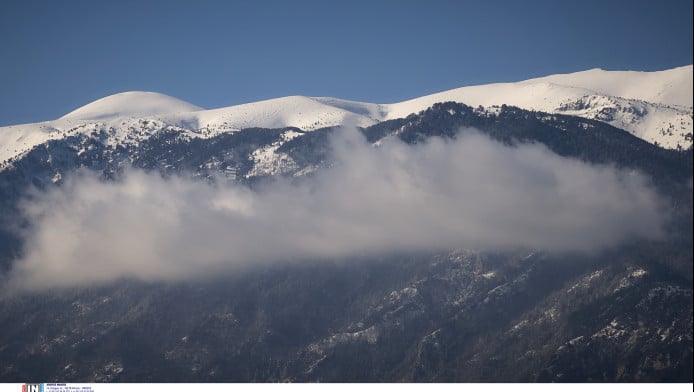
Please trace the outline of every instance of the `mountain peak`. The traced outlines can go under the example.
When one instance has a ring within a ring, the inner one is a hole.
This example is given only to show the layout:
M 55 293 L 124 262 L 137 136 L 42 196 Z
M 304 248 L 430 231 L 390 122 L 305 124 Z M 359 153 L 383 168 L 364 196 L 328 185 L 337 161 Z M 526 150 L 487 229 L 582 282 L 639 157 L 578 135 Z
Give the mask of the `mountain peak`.
M 205 109 L 184 101 L 161 93 L 140 91 L 129 91 L 112 95 L 99 99 L 81 107 L 61 117 L 61 119 L 103 119 L 121 117 L 144 116 L 198 111 Z
M 597 68 L 565 74 L 559 74 L 526 80 L 519 83 L 528 84 L 547 82 L 570 87 L 578 87 L 593 91 L 601 94 L 645 101 L 661 104 L 688 107 L 692 107 L 692 64 L 680 67 L 659 71 L 616 71 Z

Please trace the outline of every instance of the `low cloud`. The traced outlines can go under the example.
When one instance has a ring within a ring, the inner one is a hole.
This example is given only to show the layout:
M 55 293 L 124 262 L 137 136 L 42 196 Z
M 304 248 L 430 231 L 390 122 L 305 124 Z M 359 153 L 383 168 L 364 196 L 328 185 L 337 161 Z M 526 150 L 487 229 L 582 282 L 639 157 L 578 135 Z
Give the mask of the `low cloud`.
M 124 277 L 150 281 L 175 281 L 212 275 L 258 264 L 292 262 L 396 251 L 440 250 L 458 248 L 495 249 L 533 248 L 559 252 L 600 250 L 633 238 L 656 238 L 662 235 L 664 216 L 657 195 L 641 174 L 560 157 L 539 145 L 504 146 L 470 130 L 452 142 L 436 139 L 413 146 L 391 139 L 374 149 L 355 131 L 343 130 L 332 140 L 337 163 L 298 183 L 280 180 L 254 190 L 220 181 L 214 185 L 182 177 L 166 179 L 156 174 L 132 169 L 118 182 L 104 182 L 86 171 L 73 176 L 62 186 L 24 204 L 24 212 L 31 222 L 31 229 L 25 233 L 25 256 L 15 262 L 7 278 L 11 289 L 28 290 L 110 282 Z

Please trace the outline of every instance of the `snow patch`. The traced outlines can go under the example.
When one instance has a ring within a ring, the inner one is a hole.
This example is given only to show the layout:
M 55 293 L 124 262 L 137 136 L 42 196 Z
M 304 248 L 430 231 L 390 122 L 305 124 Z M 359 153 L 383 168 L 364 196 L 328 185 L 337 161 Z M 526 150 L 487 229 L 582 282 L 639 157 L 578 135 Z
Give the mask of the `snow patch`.
M 604 271 L 602 270 L 597 270 L 583 277 L 576 283 L 572 287 L 567 290 L 567 292 L 572 292 L 576 291 L 580 289 L 585 289 L 590 288 L 593 281 L 603 275 Z
M 600 330 L 596 332 L 592 335 L 592 338 L 618 339 L 619 339 L 627 335 L 628 332 L 626 328 L 622 328 L 619 322 L 614 318 L 610 323 Z
M 612 293 L 616 293 L 634 285 L 636 282 L 649 273 L 641 268 L 637 268 L 632 270 L 624 277 L 620 280 L 617 286 Z
M 244 176 L 247 178 L 264 175 L 272 175 L 281 174 L 296 168 L 297 166 L 293 159 L 287 153 L 278 153 L 277 150 L 285 143 L 303 134 L 303 133 L 292 130 L 288 130 L 282 134 L 279 140 L 268 146 L 262 147 L 256 150 L 250 155 L 254 163 L 253 168 Z

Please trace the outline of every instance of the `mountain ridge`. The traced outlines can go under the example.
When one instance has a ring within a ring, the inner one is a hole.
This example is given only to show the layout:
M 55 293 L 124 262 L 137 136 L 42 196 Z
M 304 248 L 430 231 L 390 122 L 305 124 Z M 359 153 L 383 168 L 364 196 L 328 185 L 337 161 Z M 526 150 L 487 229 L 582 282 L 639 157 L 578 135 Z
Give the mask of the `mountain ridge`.
M 571 115 L 600 121 L 625 130 L 642 139 L 665 148 L 689 148 L 692 144 L 692 65 L 669 70 L 652 72 L 590 70 L 567 74 L 559 74 L 510 83 L 499 83 L 462 87 L 391 104 L 380 104 L 347 100 L 330 97 L 290 96 L 207 110 L 173 97 L 158 93 L 133 91 L 116 94 L 96 100 L 52 121 L 0 127 L 0 162 L 15 158 L 39 144 L 97 127 L 116 135 L 115 144 L 126 138 L 138 139 L 143 136 L 131 133 L 144 121 L 157 123 L 161 128 L 176 127 L 193 136 L 202 137 L 254 127 L 265 128 L 295 127 L 307 131 L 333 126 L 344 125 L 367 127 L 383 121 L 405 117 L 429 108 L 435 103 L 453 101 L 475 107 L 483 107 L 492 112 L 502 105 L 509 105 L 528 110 Z
M 553 82 L 557 84 L 570 85 L 574 83 L 576 87 L 581 87 L 599 93 L 627 98 L 669 105 L 675 105 L 689 107 L 693 105 L 692 90 L 692 64 L 661 71 L 609 71 L 597 68 L 572 73 L 551 75 L 527 80 L 526 83 L 546 81 Z M 664 86 L 670 88 L 670 94 L 665 94 L 665 90 L 657 87 Z M 607 84 L 611 88 L 604 88 Z

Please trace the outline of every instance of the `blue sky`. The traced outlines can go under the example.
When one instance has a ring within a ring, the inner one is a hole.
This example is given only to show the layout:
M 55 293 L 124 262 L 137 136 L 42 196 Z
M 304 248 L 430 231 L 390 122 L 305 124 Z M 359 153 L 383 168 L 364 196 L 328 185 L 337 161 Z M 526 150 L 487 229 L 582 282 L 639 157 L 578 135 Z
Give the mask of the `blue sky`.
M 519 80 L 556 73 L 564 73 L 594 68 L 628 70 L 661 70 L 692 63 L 692 0 L 593 0 L 575 1 L 553 0 L 426 0 L 258 1 L 167 0 L 58 1 L 1 0 L 0 13 L 0 125 L 50 120 L 105 95 L 131 90 L 158 91 L 209 109 L 288 95 L 328 96 L 380 103 L 394 102 L 461 86 Z

